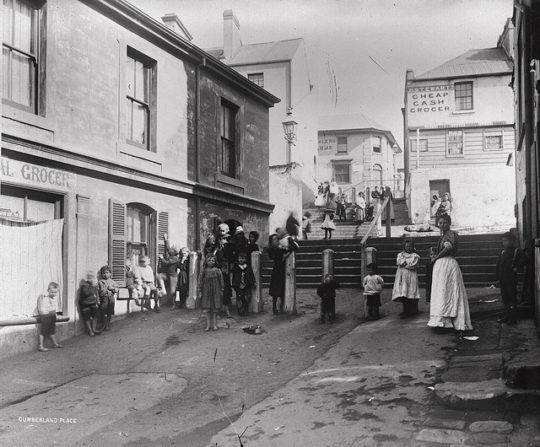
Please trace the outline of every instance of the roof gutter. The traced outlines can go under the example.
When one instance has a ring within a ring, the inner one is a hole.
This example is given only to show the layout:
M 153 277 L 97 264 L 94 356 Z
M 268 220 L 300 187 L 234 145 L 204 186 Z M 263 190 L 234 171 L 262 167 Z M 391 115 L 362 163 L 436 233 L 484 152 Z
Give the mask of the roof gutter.
M 225 64 L 171 30 L 166 26 L 124 0 L 78 0 L 91 8 L 107 14 L 121 24 L 128 25 L 130 30 L 135 32 L 176 56 L 190 61 L 197 64 L 202 64 L 206 59 L 206 69 L 221 78 L 233 84 L 247 94 L 258 99 L 269 107 L 273 107 L 280 99 L 253 83 Z
M 416 82 L 428 81 L 441 80 L 448 80 L 457 79 L 474 78 L 487 77 L 507 75 L 512 75 L 513 71 L 508 71 L 504 72 L 498 72 L 478 74 L 461 75 L 449 76 L 430 77 L 428 78 L 416 77 L 410 80 L 411 83 Z

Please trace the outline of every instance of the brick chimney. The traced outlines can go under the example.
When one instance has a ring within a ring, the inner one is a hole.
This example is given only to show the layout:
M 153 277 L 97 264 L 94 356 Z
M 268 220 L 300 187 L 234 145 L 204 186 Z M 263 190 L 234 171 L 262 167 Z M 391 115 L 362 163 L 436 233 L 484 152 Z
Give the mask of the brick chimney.
M 176 14 L 172 13 L 168 13 L 161 18 L 164 24 L 170 29 L 177 34 L 191 42 L 193 38 L 187 29 L 180 20 Z
M 238 20 L 232 10 L 226 10 L 223 12 L 224 28 L 224 36 L 223 55 L 225 59 L 229 59 L 234 56 L 242 44 L 240 38 L 240 25 Z

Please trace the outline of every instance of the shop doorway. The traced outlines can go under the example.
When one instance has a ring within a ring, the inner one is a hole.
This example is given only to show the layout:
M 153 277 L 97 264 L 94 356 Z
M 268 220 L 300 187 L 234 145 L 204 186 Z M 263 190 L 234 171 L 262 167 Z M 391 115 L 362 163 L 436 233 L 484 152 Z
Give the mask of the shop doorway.
M 447 179 L 441 179 L 437 180 L 429 180 L 430 192 L 430 202 L 431 216 L 433 219 L 438 208 L 438 204 L 441 200 L 443 195 L 446 193 L 450 194 L 450 181 Z
M 0 188 L 0 239 L 2 243 L 2 256 L 0 260 L 0 277 L 4 279 L 2 298 L 0 305 L 0 316 L 7 317 L 18 315 L 35 315 L 37 311 L 36 306 L 39 295 L 45 291 L 49 283 L 54 282 L 58 284 L 60 292 L 57 311 L 65 311 L 66 295 L 64 276 L 66 258 L 64 253 L 65 241 L 63 213 L 64 215 L 64 196 L 26 188 L 22 188 L 3 184 Z

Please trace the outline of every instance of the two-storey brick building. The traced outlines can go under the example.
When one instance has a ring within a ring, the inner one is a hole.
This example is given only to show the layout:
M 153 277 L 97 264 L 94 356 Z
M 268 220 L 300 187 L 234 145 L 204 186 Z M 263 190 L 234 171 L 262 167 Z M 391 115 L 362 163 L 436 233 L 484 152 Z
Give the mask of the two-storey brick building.
M 496 48 L 471 50 L 419 76 L 408 70 L 406 77 L 404 117 L 405 121 L 405 173 L 407 182 L 410 217 L 416 223 L 426 221 L 433 217 L 433 195 L 440 197 L 445 193 L 449 193 L 452 203 L 452 218 L 457 225 L 480 227 L 486 226 L 515 227 L 514 206 L 515 200 L 514 169 L 511 165 L 514 148 L 514 124 L 512 91 L 509 85 L 512 75 L 512 64 L 508 47 L 504 43 L 509 36 L 505 31 Z
M 2 245 L 0 319 L 7 321 L 35 314 L 36 299 L 52 280 L 62 285 L 59 310 L 72 321 L 60 329 L 64 337 L 80 328 L 76 300 L 79 284 L 89 271 L 96 272 L 103 264 L 111 264 L 114 279 L 122 284 L 126 257 L 135 262 L 142 253 L 151 257 L 154 266 L 166 232 L 173 244 L 198 250 L 218 220 L 237 219 L 249 230 L 258 230 L 263 238 L 268 235 L 268 217 L 274 207 L 269 202 L 268 167 L 268 111 L 278 99 L 189 42 L 186 38 L 141 12 L 125 0 L 31 0 L 6 0 L 3 5 L 3 72 L 1 214 Z M 3 354 L 21 348 L 12 343 L 15 338 L 33 345 L 35 326 L 0 327 L 0 344 Z M 118 303 L 118 313 L 126 312 L 125 305 Z

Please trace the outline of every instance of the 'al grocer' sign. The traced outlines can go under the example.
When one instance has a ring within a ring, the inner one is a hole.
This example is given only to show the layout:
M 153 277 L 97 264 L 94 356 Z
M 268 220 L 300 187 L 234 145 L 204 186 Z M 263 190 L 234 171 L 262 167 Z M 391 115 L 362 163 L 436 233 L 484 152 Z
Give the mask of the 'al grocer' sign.
M 1 167 L 1 173 L 0 182 L 35 187 L 42 189 L 54 190 L 66 192 L 73 191 L 77 177 L 73 174 L 65 171 L 10 159 L 4 157 L 0 157 Z

